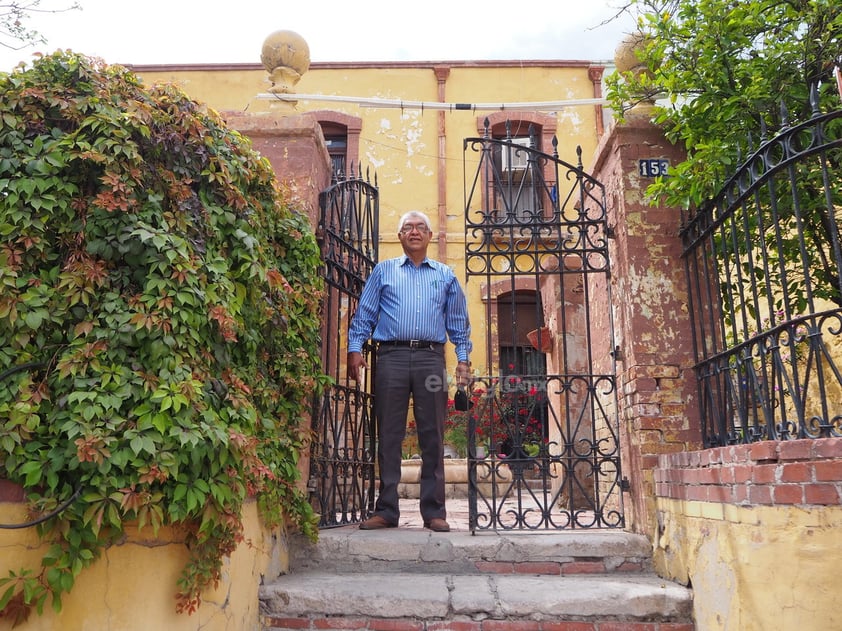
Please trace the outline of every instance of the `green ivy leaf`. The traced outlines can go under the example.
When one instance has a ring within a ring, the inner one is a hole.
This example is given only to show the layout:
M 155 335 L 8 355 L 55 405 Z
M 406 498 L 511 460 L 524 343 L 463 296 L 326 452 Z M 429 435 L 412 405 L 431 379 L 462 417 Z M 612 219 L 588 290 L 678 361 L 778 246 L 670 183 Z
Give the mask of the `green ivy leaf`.
M 319 250 L 306 215 L 295 212 L 278 192 L 270 165 L 214 113 L 193 102 L 174 86 L 146 87 L 130 72 L 63 51 L 37 59 L 29 70 L 0 75 L 0 238 L 29 245 L 18 264 L 0 257 L 0 372 L 26 359 L 51 359 L 48 365 L 0 385 L 0 414 L 14 422 L 0 428 L 0 474 L 24 486 L 33 501 L 56 502 L 80 485 L 85 489 L 77 501 L 39 531 L 44 540 L 61 540 L 41 557 L 45 583 L 38 583 L 39 570 L 22 569 L 19 589 L 39 612 L 49 596 L 60 610 L 61 594 L 73 588 L 74 579 L 124 527 L 125 518 L 158 527 L 184 521 L 202 531 L 179 583 L 179 609 L 187 609 L 216 578 L 224 555 L 236 544 L 247 483 L 259 489 L 259 505 L 273 524 L 283 515 L 311 533 L 312 508 L 297 487 L 297 427 L 289 419 L 304 418 L 314 389 L 325 380 L 315 360 L 320 351 Z M 293 290 L 282 294 L 267 287 L 268 270 L 280 270 Z M 28 129 L 27 142 L 15 131 Z M 244 443 L 235 447 L 232 432 Z M 266 480 L 266 467 L 277 475 Z

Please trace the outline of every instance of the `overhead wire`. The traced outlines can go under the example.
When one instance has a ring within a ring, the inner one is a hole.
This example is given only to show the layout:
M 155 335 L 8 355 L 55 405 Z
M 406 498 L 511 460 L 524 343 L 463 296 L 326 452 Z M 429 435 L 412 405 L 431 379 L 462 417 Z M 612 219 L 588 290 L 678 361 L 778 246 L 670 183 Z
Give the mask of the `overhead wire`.
M 301 100 L 308 101 L 343 102 L 371 108 L 398 108 L 402 110 L 409 109 L 455 111 L 505 111 L 509 110 L 526 111 L 554 111 L 568 107 L 595 105 L 603 105 L 609 102 L 604 98 L 564 99 L 564 100 L 507 103 L 503 102 L 475 103 L 451 103 L 431 101 L 419 101 L 370 97 L 358 97 L 334 95 L 282 93 L 262 93 L 257 95 L 257 99 L 275 99 L 288 102 L 293 102 Z

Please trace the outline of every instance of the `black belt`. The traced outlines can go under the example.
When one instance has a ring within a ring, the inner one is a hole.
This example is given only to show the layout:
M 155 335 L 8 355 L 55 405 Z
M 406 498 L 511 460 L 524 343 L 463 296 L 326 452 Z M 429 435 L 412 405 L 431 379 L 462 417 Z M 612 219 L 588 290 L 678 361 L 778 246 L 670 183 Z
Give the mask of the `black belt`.
M 378 342 L 379 345 L 384 346 L 407 347 L 411 349 L 428 349 L 433 350 L 439 347 L 443 346 L 443 344 L 424 340 L 397 340 L 395 341 L 382 341 Z

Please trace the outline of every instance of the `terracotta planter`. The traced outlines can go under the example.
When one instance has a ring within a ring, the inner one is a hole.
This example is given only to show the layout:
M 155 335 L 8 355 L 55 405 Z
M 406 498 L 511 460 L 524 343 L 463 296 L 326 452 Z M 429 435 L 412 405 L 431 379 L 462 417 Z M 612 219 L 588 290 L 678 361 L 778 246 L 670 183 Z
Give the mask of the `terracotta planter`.
M 527 338 L 534 348 L 543 353 L 551 352 L 553 348 L 553 337 L 552 333 L 548 327 L 541 327 L 527 333 Z

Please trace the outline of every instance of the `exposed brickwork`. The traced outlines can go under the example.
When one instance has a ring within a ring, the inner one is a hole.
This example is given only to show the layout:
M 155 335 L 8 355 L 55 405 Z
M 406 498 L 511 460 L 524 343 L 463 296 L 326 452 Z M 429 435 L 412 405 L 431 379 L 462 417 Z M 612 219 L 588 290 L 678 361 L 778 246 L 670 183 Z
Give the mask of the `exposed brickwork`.
M 574 560 L 559 562 L 502 562 L 482 561 L 474 564 L 477 570 L 483 573 L 500 574 L 566 575 L 587 574 L 600 574 L 610 572 L 640 572 L 643 568 L 643 564 L 638 562 L 624 562 L 617 566 L 607 567 L 604 559 L 592 560 Z
M 482 621 L 444 621 L 440 622 L 427 623 L 427 631 L 480 631 L 482 626 Z
M 661 455 L 655 474 L 656 494 L 661 497 L 682 500 L 693 500 L 742 505 L 763 505 L 834 506 L 842 504 L 842 441 L 833 438 L 815 440 L 773 441 L 716 448 L 703 451 Z
M 339 616 L 337 617 L 285 618 L 273 617 L 264 620 L 263 631 L 322 630 L 396 631 L 695 631 L 695 626 L 691 623 L 655 622 L 645 622 L 610 620 L 592 622 L 548 620 L 502 620 L 496 619 L 453 621 L 423 621 L 403 619 L 363 618 L 356 617 L 350 618 Z
M 602 560 L 590 562 L 584 561 L 568 563 L 564 565 L 562 573 L 565 575 L 580 574 L 597 574 L 606 572 L 606 569 Z
M 552 562 L 524 562 L 513 564 L 514 573 L 523 574 L 550 575 L 556 575 L 561 573 L 561 564 Z
M 0 479 L 0 502 L 23 502 L 25 497 L 23 488 L 19 485 L 4 479 Z
M 627 524 L 637 532 L 649 532 L 655 523 L 655 484 L 653 472 L 661 455 L 699 449 L 701 436 L 695 404 L 695 379 L 692 369 L 692 336 L 686 311 L 687 299 L 686 280 L 681 262 L 682 245 L 679 234 L 681 211 L 676 208 L 651 205 L 642 191 L 652 182 L 640 176 L 638 160 L 653 158 L 666 159 L 675 164 L 685 158 L 682 149 L 669 143 L 658 128 L 650 124 L 648 117 L 629 117 L 624 124 L 615 126 L 602 140 L 592 172 L 606 187 L 610 222 L 616 230 L 612 241 L 612 306 L 607 304 L 604 311 L 614 310 L 618 357 L 617 369 L 621 442 L 624 472 L 630 481 L 630 502 L 626 503 Z
M 425 623 L 413 620 L 399 619 L 392 620 L 388 619 L 370 619 L 367 628 L 376 631 L 423 631 L 426 627 Z
M 336 617 L 332 618 L 313 618 L 313 629 L 347 629 L 349 630 L 364 628 L 368 623 L 367 619 L 363 618 L 349 617 Z M 289 620 L 307 621 L 305 619 L 297 619 L 293 618 Z
M 537 621 L 523 620 L 496 620 L 491 619 L 483 621 L 481 629 L 484 631 L 541 631 L 541 622 Z

